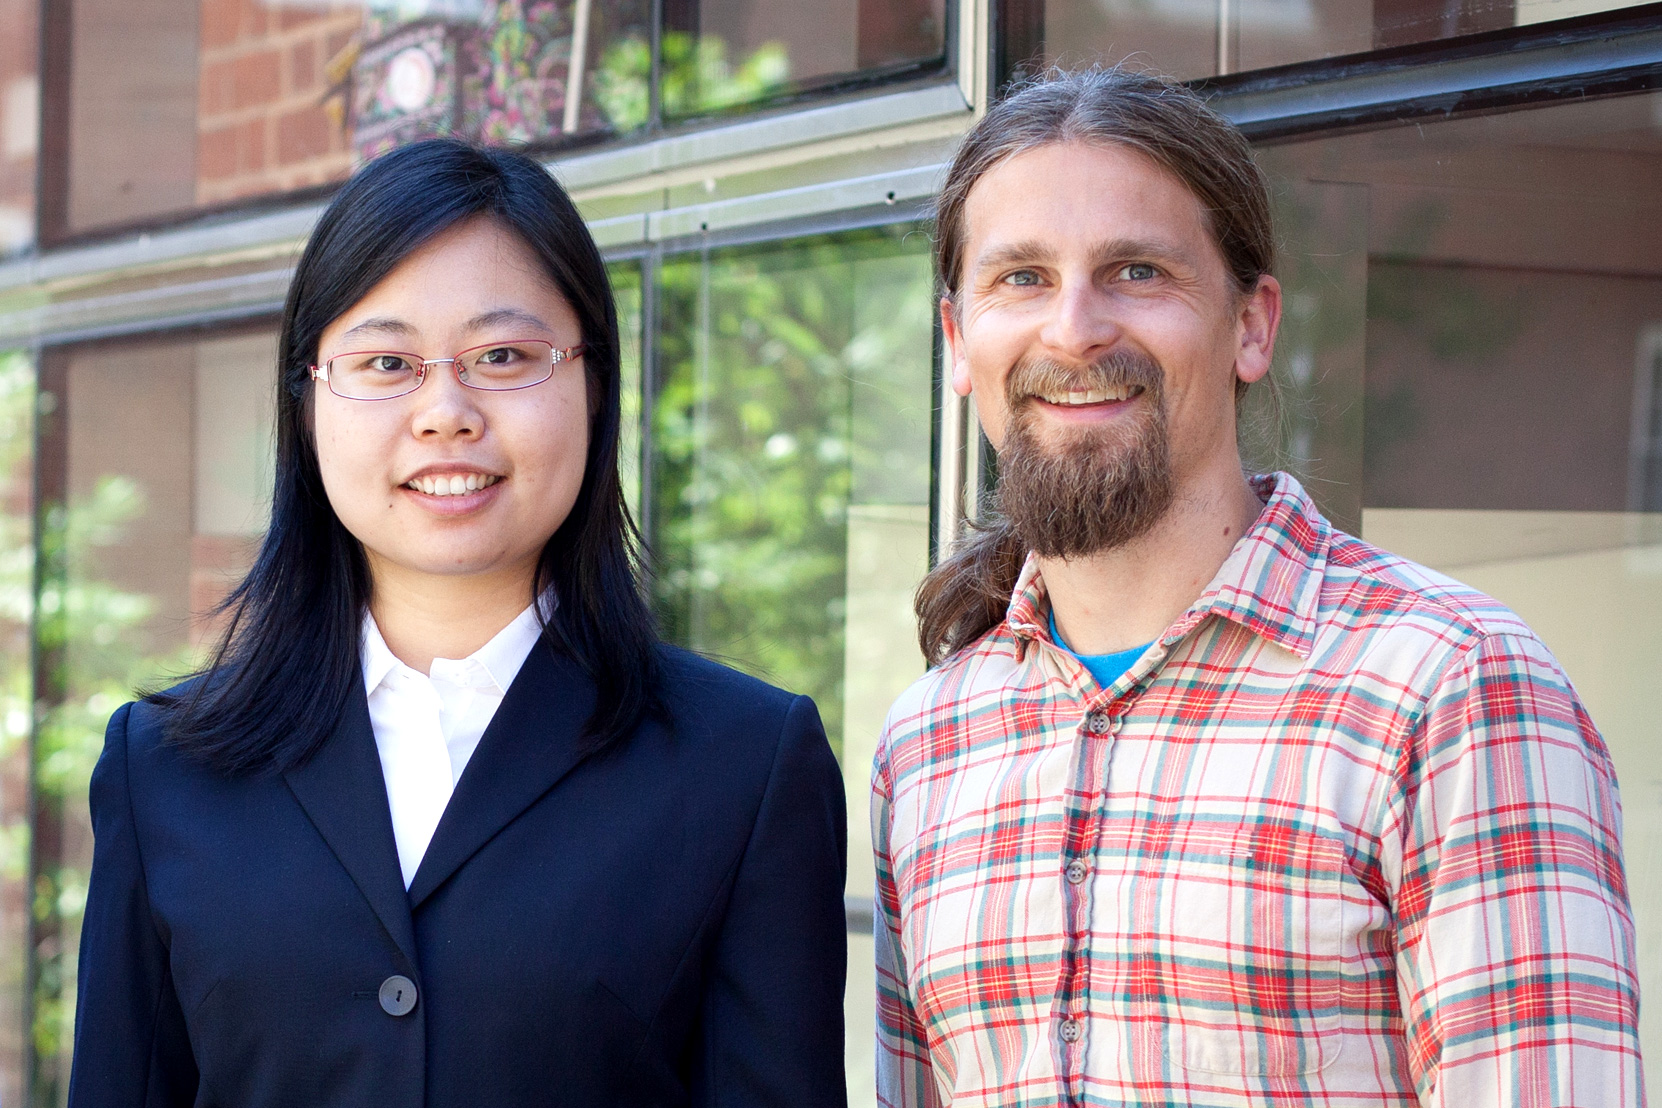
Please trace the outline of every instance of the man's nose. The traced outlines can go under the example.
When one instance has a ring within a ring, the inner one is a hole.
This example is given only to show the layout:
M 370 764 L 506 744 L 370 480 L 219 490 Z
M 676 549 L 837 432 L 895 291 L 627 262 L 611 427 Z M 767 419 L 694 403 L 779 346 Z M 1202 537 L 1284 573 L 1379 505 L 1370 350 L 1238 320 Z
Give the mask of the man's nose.
M 1122 332 L 1110 297 L 1091 280 L 1079 277 L 1065 279 L 1054 295 L 1040 334 L 1041 341 L 1057 353 L 1073 359 L 1088 360 L 1118 342 Z

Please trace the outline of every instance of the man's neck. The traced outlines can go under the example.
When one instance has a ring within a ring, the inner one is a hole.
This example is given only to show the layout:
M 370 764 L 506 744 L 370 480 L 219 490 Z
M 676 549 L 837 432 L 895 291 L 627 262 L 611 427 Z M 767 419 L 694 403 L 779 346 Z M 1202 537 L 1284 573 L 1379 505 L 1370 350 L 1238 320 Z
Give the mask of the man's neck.
M 1256 519 L 1263 503 L 1236 469 L 1211 481 L 1200 481 L 1178 490 L 1168 511 L 1151 530 L 1122 547 L 1081 558 L 1067 560 L 1040 558 L 1039 565 L 1061 636 L 1076 653 L 1091 655 L 1111 653 L 1146 645 L 1161 635 L 1204 591 L 1239 540 Z
M 462 577 L 402 573 L 393 568 L 372 566 L 373 590 L 371 612 L 387 646 L 400 661 L 422 673 L 428 673 L 435 658 L 463 659 L 476 652 L 525 610 L 530 601 L 532 565 L 497 574 Z

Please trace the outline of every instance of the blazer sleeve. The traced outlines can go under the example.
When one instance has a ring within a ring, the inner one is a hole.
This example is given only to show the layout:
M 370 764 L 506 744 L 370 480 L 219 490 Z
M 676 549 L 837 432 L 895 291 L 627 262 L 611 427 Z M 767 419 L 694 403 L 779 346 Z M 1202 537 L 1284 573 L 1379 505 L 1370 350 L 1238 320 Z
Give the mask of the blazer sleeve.
M 133 704 L 118 709 L 108 727 L 104 749 L 92 775 L 89 798 L 95 839 L 92 870 L 81 935 L 74 1052 L 68 1100 L 69 1108 L 157 1108 L 192 1105 L 196 1097 L 198 1076 L 170 972 L 168 950 L 152 916 L 134 819 L 130 788 L 128 731 Z
M 737 874 L 707 980 L 699 1069 L 692 1084 L 695 1105 L 705 1108 L 820 1108 L 844 1108 L 847 1102 L 844 1068 L 843 1008 L 847 940 L 843 890 L 846 873 L 846 816 L 841 775 L 812 700 L 797 696 L 787 712 L 769 779 Z

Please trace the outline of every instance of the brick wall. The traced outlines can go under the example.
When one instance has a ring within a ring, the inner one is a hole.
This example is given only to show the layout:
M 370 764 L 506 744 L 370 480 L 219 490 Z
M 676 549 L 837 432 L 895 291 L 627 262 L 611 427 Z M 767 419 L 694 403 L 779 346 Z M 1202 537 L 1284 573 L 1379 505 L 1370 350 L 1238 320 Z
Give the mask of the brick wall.
M 363 19 L 361 5 L 322 0 L 309 4 L 268 4 L 253 0 L 201 0 L 197 175 L 197 202 L 207 204 L 320 184 L 346 176 L 352 168 L 351 147 L 344 123 L 344 98 L 333 92 Z
M 36 72 L 38 42 L 35 0 L 0 0 L 0 93 L 0 256 L 26 247 L 33 241 L 35 161 L 38 144 L 38 82 Z

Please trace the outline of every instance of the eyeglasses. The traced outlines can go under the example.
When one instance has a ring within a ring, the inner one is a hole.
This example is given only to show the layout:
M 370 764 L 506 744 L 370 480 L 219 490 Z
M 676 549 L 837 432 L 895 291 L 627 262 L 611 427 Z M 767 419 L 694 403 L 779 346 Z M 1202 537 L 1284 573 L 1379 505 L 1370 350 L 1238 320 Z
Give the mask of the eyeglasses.
M 543 383 L 553 377 L 554 365 L 580 357 L 585 352 L 585 343 L 562 349 L 542 340 L 513 340 L 482 345 L 464 350 L 451 358 L 427 360 L 410 353 L 378 350 L 341 353 L 308 368 L 312 379 L 325 382 L 333 394 L 347 399 L 371 401 L 393 399 L 414 392 L 426 378 L 429 366 L 451 364 L 463 386 L 486 391 L 513 391 Z

